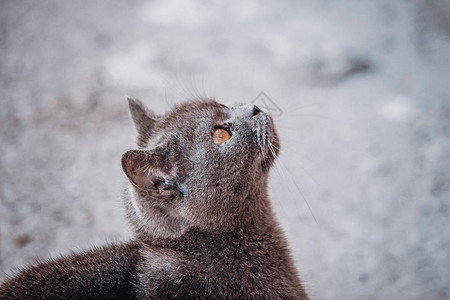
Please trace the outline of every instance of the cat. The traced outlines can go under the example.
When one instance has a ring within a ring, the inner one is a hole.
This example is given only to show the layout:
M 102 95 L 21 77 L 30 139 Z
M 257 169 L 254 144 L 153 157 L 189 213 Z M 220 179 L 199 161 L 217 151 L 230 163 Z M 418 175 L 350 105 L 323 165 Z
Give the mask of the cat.
M 268 197 L 267 184 L 269 171 L 279 151 L 279 138 L 271 117 L 253 105 L 227 107 L 210 98 L 186 102 L 175 107 L 163 116 L 157 116 L 138 99 L 128 98 L 129 108 L 138 134 L 137 141 L 138 149 L 123 153 L 121 163 L 129 183 L 124 196 L 127 218 L 134 234 L 131 241 L 106 246 L 40 263 L 25 269 L 0 284 L 0 299 L 308 299 L 289 252 L 287 242 L 276 220 Z

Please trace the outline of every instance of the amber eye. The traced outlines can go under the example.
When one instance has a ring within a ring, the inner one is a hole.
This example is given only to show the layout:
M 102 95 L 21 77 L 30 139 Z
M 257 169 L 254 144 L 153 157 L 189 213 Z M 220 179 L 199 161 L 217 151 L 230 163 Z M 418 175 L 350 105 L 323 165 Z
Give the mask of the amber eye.
M 231 138 L 231 136 L 229 132 L 224 129 L 218 128 L 216 128 L 213 133 L 213 140 L 215 144 L 220 144 Z

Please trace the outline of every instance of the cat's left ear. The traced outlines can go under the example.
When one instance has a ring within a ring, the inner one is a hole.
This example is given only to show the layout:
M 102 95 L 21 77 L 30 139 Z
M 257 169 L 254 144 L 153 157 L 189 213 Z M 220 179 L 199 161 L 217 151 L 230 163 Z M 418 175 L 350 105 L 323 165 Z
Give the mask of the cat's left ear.
M 128 102 L 131 115 L 136 129 L 138 133 L 138 137 L 137 142 L 138 146 L 145 147 L 147 141 L 150 137 L 157 121 L 157 116 L 139 100 L 135 98 L 128 98 Z

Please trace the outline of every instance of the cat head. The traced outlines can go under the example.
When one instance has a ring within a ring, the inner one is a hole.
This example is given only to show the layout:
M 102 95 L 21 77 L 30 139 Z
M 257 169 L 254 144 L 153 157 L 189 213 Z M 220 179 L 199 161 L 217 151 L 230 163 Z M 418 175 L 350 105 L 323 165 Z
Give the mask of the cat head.
M 122 167 L 130 182 L 126 199 L 127 214 L 136 235 L 141 238 L 150 237 L 177 237 L 190 228 L 197 227 L 206 230 L 229 230 L 238 226 L 246 226 L 257 223 L 270 209 L 266 191 L 268 172 L 278 153 L 279 141 L 272 118 L 254 105 L 249 105 L 230 108 L 210 99 L 192 101 L 176 106 L 163 116 L 157 116 L 141 102 L 136 99 L 128 99 L 131 115 L 138 133 L 137 142 L 139 149 L 126 152 L 122 157 Z

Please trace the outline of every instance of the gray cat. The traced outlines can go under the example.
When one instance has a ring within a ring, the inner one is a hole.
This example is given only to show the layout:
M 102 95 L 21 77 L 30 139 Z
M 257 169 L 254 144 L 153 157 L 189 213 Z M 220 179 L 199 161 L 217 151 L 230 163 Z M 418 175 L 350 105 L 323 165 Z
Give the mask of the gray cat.
M 130 110 L 138 135 L 139 150 L 131 150 L 122 155 L 122 167 L 130 182 L 126 191 L 125 207 L 135 238 L 127 243 L 107 246 L 45 262 L 23 270 L 0 285 L 0 299 L 294 299 L 307 299 L 287 247 L 287 243 L 275 219 L 267 193 L 268 172 L 278 154 L 279 140 L 271 117 L 254 105 L 229 108 L 212 100 L 197 100 L 177 106 L 163 116 L 156 116 L 137 99 L 129 99 Z

